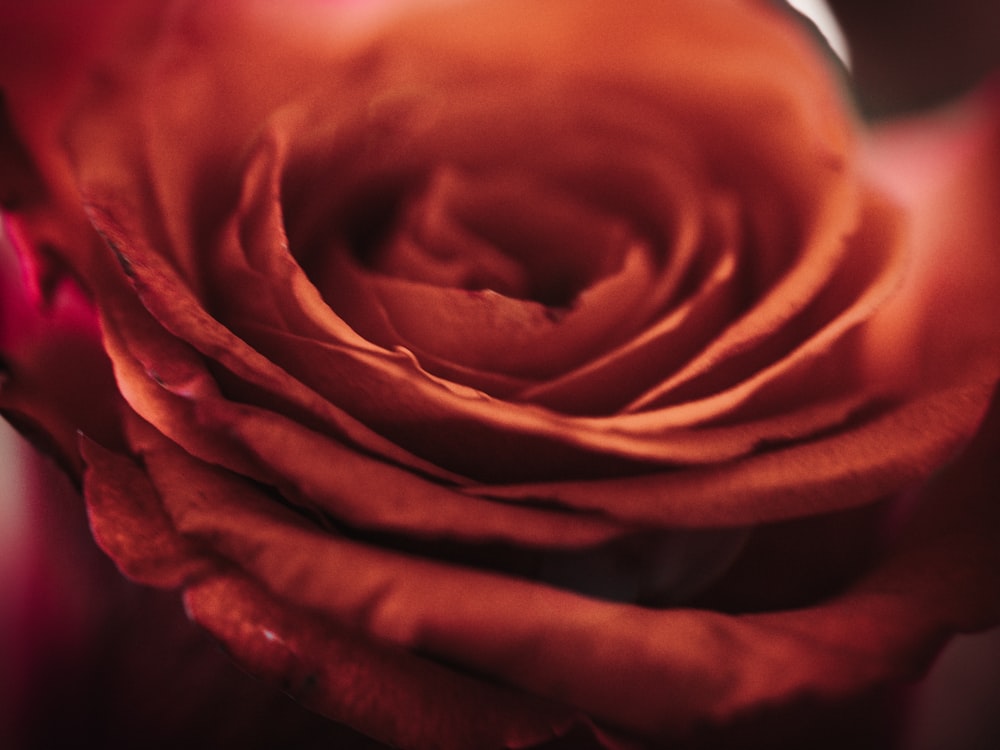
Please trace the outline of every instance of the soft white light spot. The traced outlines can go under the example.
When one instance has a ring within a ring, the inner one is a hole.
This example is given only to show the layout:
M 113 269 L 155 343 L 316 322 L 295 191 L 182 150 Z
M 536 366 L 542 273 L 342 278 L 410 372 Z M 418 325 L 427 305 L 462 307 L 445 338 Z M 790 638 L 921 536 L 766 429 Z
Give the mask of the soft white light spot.
M 261 631 L 266 640 L 270 642 L 275 642 L 281 640 L 274 632 L 266 628 Z
M 847 67 L 850 67 L 850 57 L 846 39 L 833 14 L 824 0 L 788 0 L 788 4 L 809 18 L 817 27 L 826 39 L 835 53 Z

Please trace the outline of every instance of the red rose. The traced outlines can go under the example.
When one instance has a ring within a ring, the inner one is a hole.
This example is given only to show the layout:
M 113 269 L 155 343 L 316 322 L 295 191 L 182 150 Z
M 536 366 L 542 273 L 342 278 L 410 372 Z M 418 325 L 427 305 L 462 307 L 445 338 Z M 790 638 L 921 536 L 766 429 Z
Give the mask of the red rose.
M 313 709 L 401 747 L 518 747 L 581 731 L 609 746 L 700 739 L 752 742 L 774 714 L 841 702 L 920 672 L 948 633 L 1000 623 L 998 517 L 986 455 L 996 444 L 990 427 L 963 460 L 936 474 L 976 432 L 1000 373 L 998 192 L 999 104 L 987 95 L 954 117 L 870 135 L 858 132 L 825 61 L 786 15 L 760 2 L 603 2 L 470 2 L 442 8 L 382 7 L 362 21 L 341 6 L 252 2 L 155 4 L 136 10 L 114 2 L 68 64 L 2 65 L 9 129 L 3 145 L 9 232 L 26 259 L 63 262 L 89 293 L 117 388 L 89 402 L 100 415 L 59 411 L 83 431 L 84 485 L 94 536 L 125 573 L 139 582 L 183 589 L 188 612 L 254 672 L 271 677 Z M 59 39 L 45 12 L 26 10 L 20 22 Z M 62 425 L 34 418 L 63 445 Z

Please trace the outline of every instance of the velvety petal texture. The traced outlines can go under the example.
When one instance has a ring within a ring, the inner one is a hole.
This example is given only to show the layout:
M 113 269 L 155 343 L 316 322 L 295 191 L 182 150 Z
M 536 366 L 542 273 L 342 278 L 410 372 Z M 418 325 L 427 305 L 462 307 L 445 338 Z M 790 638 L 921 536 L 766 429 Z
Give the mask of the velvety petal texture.
M 93 325 L 79 343 L 111 380 L 41 414 L 59 358 L 28 355 L 26 410 L 77 465 L 86 463 L 84 486 L 94 537 L 130 579 L 182 591 L 188 613 L 252 672 L 276 681 L 311 709 L 403 748 L 523 748 L 572 736 L 613 749 L 738 738 L 739 728 L 804 704 L 835 705 L 920 673 L 949 633 L 1000 623 L 995 419 L 980 428 L 1000 377 L 1000 162 L 1000 100 L 990 90 L 950 113 L 866 133 L 851 115 L 831 64 L 781 7 L 752 0 L 637 0 L 619 8 L 598 0 L 525 0 L 354 4 L 153 2 L 137 10 L 111 3 L 67 65 L 0 63 L 7 116 L 2 136 L 8 233 L 28 267 L 65 280 Z M 24 20 L 55 41 L 63 28 L 41 11 Z M 791 539 L 799 557 L 767 570 Z M 46 101 L 33 86 L 56 79 L 59 95 Z M 30 304 L 2 320 L 31 320 Z M 23 350 L 4 332 L 3 354 Z M 43 345 L 64 351 L 46 328 Z

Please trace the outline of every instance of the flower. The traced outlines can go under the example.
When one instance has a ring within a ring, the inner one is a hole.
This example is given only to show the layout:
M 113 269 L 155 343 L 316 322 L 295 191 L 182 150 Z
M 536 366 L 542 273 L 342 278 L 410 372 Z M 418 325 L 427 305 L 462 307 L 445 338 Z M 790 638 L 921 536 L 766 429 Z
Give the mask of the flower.
M 997 509 L 983 456 L 996 441 L 988 430 L 958 464 L 949 464 L 976 432 L 1000 375 L 995 161 L 1000 143 L 995 96 L 985 95 L 955 116 L 865 135 L 850 116 L 829 64 L 782 11 L 757 2 L 639 1 L 617 9 L 595 1 L 483 2 L 375 6 L 360 20 L 339 5 L 244 3 L 99 4 L 101 17 L 66 60 L 1 66 L 8 123 L 3 143 L 7 234 L 36 277 L 51 273 L 87 295 L 78 305 L 100 321 L 101 339 L 83 338 L 88 354 L 114 371 L 46 419 L 36 407 L 66 382 L 52 366 L 17 368 L 21 346 L 8 345 L 12 382 L 37 386 L 22 411 L 79 465 L 95 539 L 132 580 L 182 590 L 188 613 L 252 671 L 278 682 L 309 707 L 381 740 L 409 748 L 527 746 L 579 731 L 609 747 L 721 737 L 748 742 L 775 716 L 848 700 L 923 669 L 947 633 L 997 624 Z M 64 28 L 41 10 L 16 11 L 50 41 Z M 66 438 L 73 426 L 83 429 L 77 454 Z

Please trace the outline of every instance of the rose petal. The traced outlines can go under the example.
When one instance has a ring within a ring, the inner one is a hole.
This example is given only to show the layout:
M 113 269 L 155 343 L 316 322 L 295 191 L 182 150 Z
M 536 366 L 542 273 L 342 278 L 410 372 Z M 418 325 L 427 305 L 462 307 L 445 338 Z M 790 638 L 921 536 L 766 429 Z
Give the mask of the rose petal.
M 23 236 L 11 233 L 20 229 L 7 220 L 0 227 L 0 412 L 23 430 L 45 450 L 54 454 L 66 470 L 78 476 L 81 466 L 76 447 L 76 434 L 81 429 L 113 445 L 122 445 L 115 411 L 121 400 L 116 392 L 108 361 L 101 346 L 95 311 L 78 284 L 63 271 L 52 279 L 52 287 L 44 292 L 32 276 Z
M 145 582 L 163 586 L 189 580 L 185 601 L 191 616 L 233 651 L 233 655 L 258 673 L 283 683 L 286 689 L 309 706 L 382 740 L 413 748 L 524 747 L 565 733 L 572 724 L 587 721 L 573 715 L 571 711 L 466 677 L 421 658 L 316 618 L 315 614 L 275 597 L 213 557 L 192 555 L 192 542 L 178 534 L 156 499 L 156 492 L 142 471 L 130 460 L 85 442 L 88 461 L 87 494 L 90 515 L 99 539 L 129 574 Z
M 285 690 L 305 705 L 396 747 L 463 750 L 473 747 L 528 747 L 567 733 L 572 726 L 590 723 L 562 708 L 475 680 L 381 643 L 365 639 L 349 629 L 335 627 L 291 603 L 277 599 L 251 581 L 234 573 L 208 579 L 186 590 L 185 603 L 192 618 L 225 645 L 235 659 L 261 677 L 283 685 Z M 604 740 L 602 747 L 626 749 L 604 732 L 590 730 Z
M 502 499 L 550 502 L 582 511 L 600 508 L 622 523 L 665 525 L 736 525 L 810 515 L 862 505 L 921 481 L 970 438 L 996 376 L 992 364 L 969 374 L 971 383 L 942 390 L 865 414 L 818 440 L 790 445 L 722 465 L 629 477 L 472 488 L 468 491 Z
M 199 422 L 222 446 L 229 445 L 236 456 L 209 449 L 207 458 L 242 475 L 278 488 L 283 498 L 311 511 L 329 512 L 330 518 L 349 527 L 405 534 L 411 539 L 441 539 L 484 544 L 504 542 L 522 546 L 561 549 L 588 548 L 634 531 L 604 520 L 600 514 L 574 514 L 537 508 L 478 500 L 399 468 L 375 461 L 277 415 L 262 410 L 226 403 L 222 399 L 198 403 Z M 181 451 L 156 431 L 129 420 L 133 451 L 145 456 L 146 470 L 157 479 L 163 471 L 170 478 L 157 480 L 165 486 L 190 480 L 190 470 L 172 468 L 180 458 Z
M 993 83 L 949 109 L 883 126 L 874 132 L 865 152 L 872 176 L 912 214 L 912 265 L 907 282 L 870 334 L 870 367 L 886 370 L 910 384 L 939 382 L 966 366 L 972 371 L 980 361 L 996 366 L 1000 358 L 1000 328 L 996 325 L 1000 312 L 996 291 L 1000 286 L 1000 226 L 994 208 L 1000 200 L 1000 185 L 996 177 L 1000 161 L 1000 85 Z
M 212 566 L 214 556 L 181 538 L 173 527 L 146 475 L 132 460 L 109 451 L 86 438 L 81 438 L 80 449 L 88 468 L 85 479 L 85 489 L 93 534 L 97 542 L 116 563 L 121 571 L 136 581 L 160 587 L 178 587 L 197 577 Z
M 72 110 L 91 70 L 105 59 L 108 50 L 129 46 L 161 4 L 137 5 L 117 0 L 105 0 L 86 9 L 56 0 L 44 0 L 31 6 L 11 5 L 0 10 L 0 146 L 5 167 L 0 172 L 0 196 L 5 210 L 14 213 L 22 241 L 34 253 L 48 247 L 65 252 L 62 261 L 78 272 L 80 258 L 99 246 L 79 204 L 73 172 L 67 161 L 61 130 L 68 112 Z M 10 156 L 19 168 L 10 169 Z
M 668 736 L 689 731 L 701 720 L 725 723 L 776 701 L 811 696 L 830 701 L 871 687 L 884 680 L 916 675 L 941 643 L 942 629 L 979 627 L 999 615 L 1000 598 L 995 596 L 997 549 L 979 524 L 999 522 L 987 482 L 977 490 L 954 498 L 950 492 L 937 493 L 926 505 L 932 520 L 918 523 L 893 554 L 864 581 L 830 602 L 797 611 L 735 617 L 695 610 L 656 611 L 598 602 L 538 585 L 420 559 L 331 537 L 305 527 L 269 502 L 215 493 L 209 498 L 188 493 L 182 501 L 176 485 L 162 488 L 181 529 L 199 539 L 212 538 L 213 546 L 275 591 L 294 591 L 296 600 L 334 619 L 392 642 L 465 664 L 558 701 L 576 705 L 613 724 L 649 735 Z

